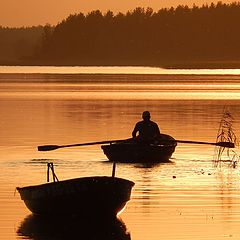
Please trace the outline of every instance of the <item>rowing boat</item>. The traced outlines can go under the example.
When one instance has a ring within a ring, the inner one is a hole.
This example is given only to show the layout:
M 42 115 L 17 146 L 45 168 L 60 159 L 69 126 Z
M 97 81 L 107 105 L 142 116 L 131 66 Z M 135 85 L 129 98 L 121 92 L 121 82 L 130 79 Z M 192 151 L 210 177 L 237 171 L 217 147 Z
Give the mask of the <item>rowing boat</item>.
M 52 215 L 62 214 L 60 215 L 73 214 L 89 216 L 109 216 L 116 215 L 125 205 L 130 198 L 131 190 L 134 184 L 133 182 L 121 178 L 101 176 L 97 176 L 95 177 L 87 177 L 54 182 L 39 185 L 17 188 L 20 194 L 22 200 L 23 200 L 30 211 L 36 214 Z
M 102 145 L 101 147 L 104 153 L 110 161 L 116 162 L 131 163 L 145 163 L 154 162 L 152 163 L 166 162 L 170 159 L 175 150 L 177 143 L 174 138 L 169 135 L 165 134 L 161 134 L 161 135 L 158 141 L 149 144 L 140 142 L 139 141 L 129 140 L 121 142 L 106 144 L 108 145 Z
M 77 215 L 93 217 L 114 217 L 121 211 L 129 200 L 130 200 L 131 190 L 134 185 L 133 182 L 125 179 L 112 176 L 95 176 L 91 177 L 85 177 L 66 180 L 25 187 L 17 187 L 17 189 L 20 194 L 21 198 L 25 203 L 25 204 L 30 211 L 35 214 L 46 215 Z

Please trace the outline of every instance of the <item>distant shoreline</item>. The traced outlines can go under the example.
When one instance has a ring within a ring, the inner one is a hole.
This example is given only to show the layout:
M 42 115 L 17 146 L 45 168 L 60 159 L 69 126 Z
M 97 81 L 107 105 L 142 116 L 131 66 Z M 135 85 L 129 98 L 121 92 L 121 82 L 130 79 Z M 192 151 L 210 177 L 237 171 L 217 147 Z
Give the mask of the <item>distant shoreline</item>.
M 116 66 L 121 67 L 154 67 L 168 69 L 240 69 L 240 60 L 229 60 L 223 61 L 217 60 L 215 61 L 174 61 L 156 64 L 152 63 L 151 64 L 145 63 L 147 64 L 141 64 L 131 63 L 129 62 L 125 64 L 121 63 L 103 64 L 75 64 L 74 62 L 70 64 L 51 63 L 51 64 L 47 63 L 43 63 L 32 61 L 34 62 L 24 61 L 0 61 L 0 66 L 36 66 L 57 67 L 108 67 L 112 67 Z

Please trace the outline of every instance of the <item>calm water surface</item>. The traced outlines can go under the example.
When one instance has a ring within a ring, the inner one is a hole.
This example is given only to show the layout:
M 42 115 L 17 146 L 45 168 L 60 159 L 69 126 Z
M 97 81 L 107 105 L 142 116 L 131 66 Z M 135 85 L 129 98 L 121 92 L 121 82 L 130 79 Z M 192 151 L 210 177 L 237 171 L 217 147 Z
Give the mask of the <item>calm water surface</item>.
M 55 165 L 55 170 L 59 180 L 83 176 L 102 175 L 111 175 L 111 166 L 98 145 L 75 148 L 67 148 L 49 152 L 38 152 L 36 146 L 47 144 L 65 144 L 129 138 L 136 121 L 140 120 L 142 111 L 149 110 L 152 114 L 152 119 L 158 123 L 162 132 L 169 134 L 177 139 L 215 142 L 224 107 L 230 110 L 235 119 L 234 123 L 235 133 L 239 136 L 240 77 L 237 72 L 226 71 L 209 73 L 199 71 L 194 73 L 186 71 L 182 74 L 167 72 L 155 73 L 145 69 L 113 69 L 99 68 L 86 72 L 73 72 L 69 68 L 56 73 L 56 68 L 45 70 L 39 74 L 38 68 L 29 68 L 18 68 L 12 71 L 0 67 L 0 131 L 1 135 L 0 144 L 0 239 L 9 240 L 24 239 L 92 239 L 77 226 L 78 234 L 72 238 L 73 227 L 63 235 L 59 233 L 61 228 L 55 223 L 38 222 L 26 208 L 15 188 L 19 186 L 46 183 L 46 163 L 52 161 Z M 221 168 L 214 168 L 213 164 L 214 146 L 208 145 L 178 144 L 170 163 L 147 166 L 139 164 L 117 164 L 116 176 L 129 179 L 135 182 L 131 199 L 124 210 L 120 215 L 122 223 L 126 226 L 127 233 L 117 236 L 113 234 L 117 227 L 113 229 L 109 227 L 110 239 L 154 240 L 167 239 L 172 240 L 199 239 L 240 239 L 240 182 L 239 167 L 233 169 L 224 164 Z M 98 230 L 90 228 L 89 232 Z

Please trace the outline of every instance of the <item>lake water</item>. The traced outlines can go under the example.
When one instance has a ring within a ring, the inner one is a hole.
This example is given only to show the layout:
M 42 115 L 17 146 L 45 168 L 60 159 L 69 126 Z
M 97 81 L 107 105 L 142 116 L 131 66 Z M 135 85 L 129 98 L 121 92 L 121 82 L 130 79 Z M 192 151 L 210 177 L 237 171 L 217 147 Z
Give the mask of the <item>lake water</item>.
M 224 109 L 228 109 L 234 118 L 234 131 L 239 137 L 240 98 L 240 70 L 167 70 L 152 68 L 99 68 L 88 68 L 0 67 L 0 157 L 0 239 L 8 240 L 25 239 L 82 239 L 98 239 L 98 237 L 92 238 L 90 234 L 80 235 L 84 229 L 77 227 L 78 234 L 72 238 L 70 232 L 59 234 L 60 229 L 53 223 L 51 230 L 42 223 L 37 223 L 20 198 L 19 194 L 15 191 L 16 187 L 38 184 L 46 182 L 46 162 L 53 162 L 59 180 L 84 176 L 101 175 L 111 175 L 112 167 L 98 145 L 72 148 L 65 148 L 47 152 L 37 152 L 37 146 L 48 144 L 67 144 L 129 138 L 135 123 L 141 119 L 141 113 L 147 109 L 151 112 L 153 120 L 159 124 L 162 133 L 171 134 L 175 139 L 215 142 Z M 170 163 L 164 163 L 153 166 L 146 166 L 139 164 L 117 164 L 116 176 L 129 179 L 135 182 L 131 198 L 120 217 L 122 222 L 126 227 L 126 233 L 117 237 L 108 229 L 110 234 L 108 239 L 157 240 L 163 239 L 174 240 L 196 239 L 203 240 L 240 239 L 240 174 L 239 167 L 232 168 L 225 164 L 220 167 L 214 167 L 213 162 L 215 146 L 210 145 L 178 144 Z

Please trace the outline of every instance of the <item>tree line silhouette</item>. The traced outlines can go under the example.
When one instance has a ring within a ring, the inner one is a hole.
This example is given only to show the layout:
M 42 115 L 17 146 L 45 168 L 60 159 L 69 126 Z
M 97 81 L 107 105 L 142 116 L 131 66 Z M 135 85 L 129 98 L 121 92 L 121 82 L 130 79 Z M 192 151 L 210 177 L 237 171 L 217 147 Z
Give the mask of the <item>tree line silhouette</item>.
M 2 27 L 0 25 L 0 64 L 4 65 L 13 64 L 18 64 L 25 60 L 27 58 L 33 57 L 32 56 L 36 50 L 37 46 L 40 47 L 41 45 L 39 40 L 41 39 L 43 32 L 43 26 L 14 28 Z
M 43 29 L 41 40 L 32 57 L 24 60 L 39 64 L 54 65 L 149 65 L 162 66 L 176 63 L 193 62 L 219 61 L 223 62 L 240 60 L 240 2 L 234 2 L 230 4 L 219 2 L 216 4 L 206 4 L 199 7 L 195 5 L 191 7 L 185 6 L 179 6 L 175 8 L 163 8 L 156 12 L 149 8 L 145 9 L 139 7 L 129 12 L 115 14 L 111 11 L 104 13 L 98 10 L 93 11 L 85 15 L 82 13 L 71 15 L 69 17 L 53 27 L 46 25 Z

